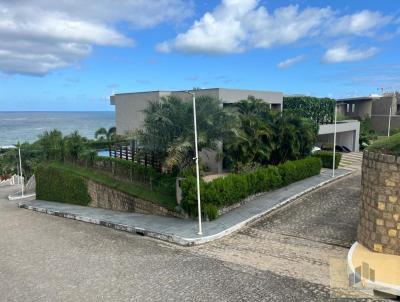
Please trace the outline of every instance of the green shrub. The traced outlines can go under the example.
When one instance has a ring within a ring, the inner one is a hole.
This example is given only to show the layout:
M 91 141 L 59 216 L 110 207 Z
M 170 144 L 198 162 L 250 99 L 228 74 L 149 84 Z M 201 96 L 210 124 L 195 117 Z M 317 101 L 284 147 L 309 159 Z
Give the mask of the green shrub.
M 398 156 L 400 155 L 400 133 L 399 133 L 384 139 L 383 139 L 377 141 L 367 148 L 367 150 L 371 151 L 376 152 Z
M 38 166 L 35 173 L 36 183 L 36 194 L 38 199 L 80 205 L 87 206 L 91 200 L 91 199 L 88 193 L 86 180 L 82 177 L 48 166 Z
M 213 204 L 204 204 L 204 208 L 203 211 L 206 216 L 207 216 L 209 220 L 215 220 L 218 216 L 218 208 Z
M 322 167 L 330 169 L 332 169 L 333 163 L 333 152 L 329 151 L 320 151 L 316 153 L 313 156 L 321 159 L 322 165 Z M 335 152 L 335 168 L 336 170 L 339 166 L 342 156 L 342 154 L 337 152 Z
M 321 165 L 320 159 L 315 157 L 309 157 L 305 159 L 296 161 L 289 161 L 278 166 L 271 166 L 260 168 L 255 171 L 241 174 L 232 174 L 225 177 L 216 179 L 208 183 L 201 181 L 201 200 L 205 205 L 202 210 L 203 214 L 210 215 L 205 211 L 215 211 L 210 209 L 211 205 L 218 209 L 237 203 L 254 194 L 275 189 L 320 173 Z M 183 195 L 182 202 L 182 206 L 190 216 L 197 216 L 197 203 L 196 178 L 191 176 L 182 181 L 182 191 Z
M 304 159 L 295 161 L 288 161 L 282 164 L 278 165 L 279 174 L 281 175 L 282 179 L 282 185 L 288 185 L 294 182 L 296 182 L 309 177 L 319 174 L 322 166 L 321 161 L 317 158 L 313 157 L 309 157 Z

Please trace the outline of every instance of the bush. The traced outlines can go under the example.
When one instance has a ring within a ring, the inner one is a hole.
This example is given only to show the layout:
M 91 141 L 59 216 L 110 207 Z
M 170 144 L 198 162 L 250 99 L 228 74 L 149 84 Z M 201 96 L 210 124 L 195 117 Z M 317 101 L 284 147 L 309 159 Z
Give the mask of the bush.
M 322 167 L 332 169 L 333 163 L 333 152 L 329 151 L 320 151 L 316 153 L 313 156 L 321 159 L 322 165 Z M 337 152 L 335 152 L 335 168 L 336 170 L 339 166 L 342 156 L 342 154 Z
M 215 220 L 218 216 L 218 209 L 215 205 L 211 204 L 204 204 L 204 210 L 203 208 L 204 213 L 208 218 L 210 220 Z
M 36 183 L 36 194 L 38 199 L 80 205 L 87 206 L 91 200 L 91 199 L 88 193 L 86 180 L 82 177 L 77 176 L 51 167 L 42 165 L 37 168 L 35 173 Z
M 368 151 L 378 152 L 382 153 L 387 154 L 398 156 L 400 155 L 400 133 L 399 133 L 384 139 L 379 140 L 377 141 L 367 148 Z
M 203 207 L 202 212 L 210 218 L 213 217 L 215 212 L 218 216 L 218 209 L 240 202 L 247 197 L 257 193 L 268 191 L 306 178 L 320 173 L 321 165 L 321 159 L 314 157 L 308 157 L 308 158 L 296 161 L 289 161 L 283 164 L 276 166 L 271 166 L 260 168 L 255 171 L 241 174 L 232 174 L 225 177 L 216 179 L 208 183 L 201 181 L 200 187 L 201 199 L 205 206 Z M 183 195 L 182 202 L 182 206 L 190 216 L 197 216 L 197 203 L 196 178 L 191 176 L 182 181 L 182 191 Z
M 295 161 L 288 161 L 278 166 L 279 173 L 282 178 L 282 185 L 285 186 L 290 184 L 312 176 L 319 174 L 322 166 L 321 161 L 317 158 L 309 157 L 304 159 Z

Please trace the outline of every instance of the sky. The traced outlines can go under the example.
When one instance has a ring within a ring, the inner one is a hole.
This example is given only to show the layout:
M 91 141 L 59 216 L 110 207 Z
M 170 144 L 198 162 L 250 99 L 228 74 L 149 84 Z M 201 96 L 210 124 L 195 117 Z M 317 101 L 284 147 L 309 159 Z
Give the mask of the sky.
M 115 109 L 109 103 L 109 96 L 114 93 L 156 90 L 175 90 L 218 87 L 281 91 L 286 94 L 299 94 L 337 98 L 375 94 L 384 91 L 400 90 L 400 4 L 398 0 L 337 0 L 333 1 L 227 0 L 200 1 L 196 0 L 98 0 L 92 3 L 75 0 L 0 0 L 0 111 L 106 111 Z

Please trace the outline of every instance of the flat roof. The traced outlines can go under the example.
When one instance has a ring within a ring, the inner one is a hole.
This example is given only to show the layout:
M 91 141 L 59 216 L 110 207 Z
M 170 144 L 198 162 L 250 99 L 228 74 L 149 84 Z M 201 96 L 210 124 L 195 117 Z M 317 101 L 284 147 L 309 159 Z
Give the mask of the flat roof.
M 197 90 L 201 91 L 212 90 L 218 90 L 237 91 L 243 91 L 273 93 L 283 93 L 279 91 L 263 90 L 246 89 L 236 88 L 232 88 L 216 87 L 214 88 L 204 88 L 196 89 L 176 90 L 161 90 L 141 91 L 132 92 L 116 93 L 112 95 L 117 95 L 136 94 L 150 93 L 177 92 L 195 91 Z
M 344 98 L 335 100 L 338 102 L 349 101 L 366 101 L 370 100 L 377 99 L 381 98 L 383 96 L 367 96 L 363 97 L 358 97 Z

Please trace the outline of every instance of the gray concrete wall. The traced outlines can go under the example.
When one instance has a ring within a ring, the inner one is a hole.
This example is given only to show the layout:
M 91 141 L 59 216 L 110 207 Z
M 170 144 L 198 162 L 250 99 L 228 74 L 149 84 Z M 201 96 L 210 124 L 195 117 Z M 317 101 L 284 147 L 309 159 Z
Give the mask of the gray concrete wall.
M 115 95 L 111 97 L 111 103 L 115 105 L 115 111 L 117 134 L 120 135 L 125 135 L 137 129 L 141 128 L 144 120 L 144 116 L 143 112 L 148 106 L 150 101 L 160 100 L 160 92 L 146 92 L 144 93 L 120 94 Z
M 219 91 L 219 98 L 225 103 L 235 103 L 241 100 L 246 99 L 250 96 L 254 96 L 256 98 L 261 99 L 271 104 L 280 104 L 282 108 L 283 98 L 283 93 L 279 92 L 262 91 L 254 90 L 231 89 L 225 89 L 221 88 Z
M 372 116 L 377 116 L 382 115 L 386 116 L 389 115 L 389 111 L 391 106 L 392 108 L 393 115 L 396 111 L 396 99 L 391 96 L 387 96 L 378 99 L 374 99 L 372 103 Z
M 371 116 L 372 106 L 372 100 L 371 98 L 367 98 L 365 99 L 350 99 L 346 101 L 339 101 L 338 104 L 338 114 L 344 116 L 348 118 L 363 118 Z
M 397 115 L 397 101 L 396 97 L 392 96 L 386 96 L 379 99 L 373 101 L 372 108 L 372 112 L 371 119 L 372 127 L 378 134 L 382 134 L 386 135 L 388 130 L 388 123 L 389 119 L 390 107 L 392 109 L 391 124 L 391 129 L 395 129 L 400 128 L 400 115 Z
M 347 147 L 351 150 L 355 152 L 359 152 L 359 140 L 360 122 L 351 120 L 352 121 L 341 121 L 337 123 L 336 131 L 337 135 L 336 140 L 337 138 L 337 145 L 343 145 Z M 334 133 L 334 124 L 325 124 L 319 126 L 319 130 L 318 143 L 333 143 Z

